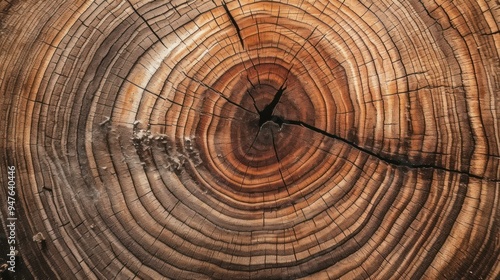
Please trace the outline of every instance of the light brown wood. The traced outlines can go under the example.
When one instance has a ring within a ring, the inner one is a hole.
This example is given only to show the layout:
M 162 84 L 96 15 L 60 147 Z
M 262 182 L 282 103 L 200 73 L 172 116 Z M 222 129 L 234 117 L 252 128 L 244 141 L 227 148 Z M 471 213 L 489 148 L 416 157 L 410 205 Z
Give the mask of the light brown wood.
M 22 270 L 16 275 L 44 279 L 167 279 L 498 279 L 500 275 L 499 253 L 500 140 L 500 62 L 499 3 L 494 1 L 227 1 L 5 1 L 0 4 L 0 113 L 1 205 L 7 200 L 8 165 L 16 167 L 17 259 Z M 8 224 L 6 207 L 1 207 L 3 226 Z

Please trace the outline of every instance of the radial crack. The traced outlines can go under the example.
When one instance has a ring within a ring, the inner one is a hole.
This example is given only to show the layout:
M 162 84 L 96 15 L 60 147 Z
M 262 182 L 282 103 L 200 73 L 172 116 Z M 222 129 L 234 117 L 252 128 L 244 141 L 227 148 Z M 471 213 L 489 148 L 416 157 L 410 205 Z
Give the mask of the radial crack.
M 295 60 L 300 51 L 302 51 L 302 50 L 311 37 L 313 35 L 317 28 L 317 26 L 316 26 L 304 41 L 304 42 L 299 49 L 295 54 L 291 61 Z
M 255 143 L 260 132 L 260 128 L 259 130 L 256 134 L 248 149 L 246 151 L 247 155 L 249 152 L 253 147 L 253 146 Z M 243 185 L 245 180 L 248 173 L 249 165 L 247 165 L 242 180 L 240 184 L 240 191 L 243 187 Z M 251 161 L 252 160 L 253 162 L 253 160 L 255 156 L 256 155 L 252 155 Z
M 214 113 L 208 112 L 203 112 L 194 108 L 191 106 L 187 106 L 172 99 L 164 97 L 146 88 L 141 86 L 130 80 L 126 79 L 126 81 L 138 88 L 143 90 L 161 99 L 169 102 L 173 104 L 189 110 L 194 111 L 202 115 L 207 115 L 225 119 L 236 120 L 236 121 L 240 121 L 243 119 L 238 119 L 234 117 L 218 115 Z M 183 93 L 189 96 L 194 98 L 198 98 L 193 94 Z M 175 91 L 181 93 L 180 89 L 174 88 Z M 216 107 L 220 108 L 220 105 Z
M 230 12 L 228 8 L 226 3 L 224 2 L 222 2 L 222 6 L 224 7 L 225 11 L 236 30 L 238 36 L 243 49 L 245 49 L 244 46 L 243 38 L 242 38 L 240 29 L 236 21 Z
M 259 122 L 259 126 L 261 126 L 268 121 L 275 121 L 275 119 L 273 115 L 275 108 L 279 102 L 283 94 L 287 87 L 285 86 L 284 86 L 287 80 L 286 78 L 283 83 L 278 90 L 273 99 L 269 104 L 265 106 L 265 107 L 262 111 L 258 111 L 260 117 Z
M 225 100 L 231 104 L 239 108 L 252 114 L 256 114 L 257 113 L 253 112 L 239 104 L 231 100 L 227 97 L 221 92 L 206 84 L 201 81 L 189 76 L 185 73 L 184 74 L 185 76 L 193 81 L 194 81 L 205 87 L 210 90 L 216 93 Z
M 251 98 L 253 102 L 253 105 L 255 109 L 257 112 L 258 113 L 260 114 L 260 111 L 258 107 L 257 106 L 256 101 L 250 90 L 247 90 L 247 92 Z M 248 77 L 247 75 L 247 79 L 249 80 L 250 84 L 251 82 Z M 252 87 L 255 88 L 255 87 L 252 83 Z
M 364 153 L 377 158 L 382 161 L 392 165 L 410 168 L 414 169 L 427 168 L 465 175 L 473 178 L 495 182 L 499 182 L 499 180 L 488 178 L 482 177 L 478 175 L 473 174 L 466 171 L 455 170 L 443 167 L 427 164 L 414 164 L 407 162 L 384 157 L 380 155 L 358 145 L 348 140 L 311 125 L 301 121 L 296 120 L 292 120 L 282 119 L 278 117 L 274 116 L 272 117 L 277 118 L 284 124 L 301 126 L 323 135 L 330 138 L 335 139 L 347 144 L 352 147 Z M 272 118 L 272 120 L 278 124 L 279 123 Z
M 148 22 L 136 9 L 130 1 L 131 0 L 127 0 L 127 1 L 132 8 L 135 13 L 141 18 L 152 32 L 157 38 L 160 43 L 166 48 L 168 48 L 167 47 L 163 42 L 159 36 L 154 30 L 152 27 Z
M 283 173 L 281 169 L 282 166 L 281 165 L 280 159 L 278 155 L 275 140 L 274 133 L 271 129 L 271 135 L 273 147 L 278 164 L 279 165 L 278 168 L 281 178 L 285 188 L 286 188 L 287 192 L 288 192 L 288 187 L 284 179 Z

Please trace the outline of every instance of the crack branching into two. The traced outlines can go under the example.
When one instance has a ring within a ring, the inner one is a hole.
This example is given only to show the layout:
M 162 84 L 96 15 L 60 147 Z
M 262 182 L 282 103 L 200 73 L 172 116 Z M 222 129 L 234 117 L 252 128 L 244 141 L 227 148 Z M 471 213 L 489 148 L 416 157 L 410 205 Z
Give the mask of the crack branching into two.
M 260 127 L 265 123 L 269 121 L 273 121 L 275 116 L 273 114 L 277 105 L 279 102 L 283 94 L 287 87 L 286 88 L 285 84 L 287 80 L 286 79 L 277 91 L 273 99 L 269 104 L 265 106 L 263 110 L 259 111 L 258 112 L 260 117 L 259 121 L 259 125 Z

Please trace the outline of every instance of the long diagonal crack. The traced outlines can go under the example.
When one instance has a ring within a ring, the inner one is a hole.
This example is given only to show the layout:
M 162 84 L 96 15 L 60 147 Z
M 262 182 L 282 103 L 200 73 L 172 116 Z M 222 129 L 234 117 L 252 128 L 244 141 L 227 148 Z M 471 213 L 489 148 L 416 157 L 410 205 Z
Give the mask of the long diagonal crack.
M 130 1 L 131 0 L 127 0 L 127 1 L 132 8 L 134 12 L 135 13 L 142 19 L 151 31 L 162 45 L 166 48 L 168 47 L 163 42 L 160 37 L 154 30 L 147 20 L 144 17 L 144 16 L 140 14 Z
M 301 121 L 297 120 L 287 120 L 273 114 L 275 109 L 286 89 L 285 85 L 286 79 L 276 93 L 273 99 L 263 110 L 258 110 L 254 97 L 249 93 L 253 101 L 255 109 L 260 117 L 259 122 L 260 127 L 269 121 L 276 123 L 281 127 L 283 124 L 300 126 L 325 136 L 342 142 L 364 153 L 374 157 L 382 161 L 392 165 L 413 168 L 428 168 L 465 175 L 474 178 L 494 182 L 500 182 L 500 179 L 492 179 L 473 174 L 467 171 L 455 170 L 443 167 L 427 164 L 414 164 L 404 161 L 384 157 L 367 149 L 360 146 L 355 143 L 331 133 Z M 250 113 L 254 114 L 256 113 L 229 99 L 221 92 L 185 74 L 190 79 L 196 82 L 210 90 L 216 93 L 222 98 L 231 104 L 241 109 Z M 235 28 L 241 44 L 244 50 L 244 44 L 240 29 L 235 19 L 230 12 L 225 1 L 222 5 L 232 24 Z M 144 22 L 158 40 L 163 46 L 167 47 L 145 18 L 141 15 L 129 0 L 127 1 L 133 10 Z M 276 146 L 274 139 L 274 134 L 272 134 L 273 146 L 278 162 L 279 162 Z M 306 39 L 305 42 L 315 33 L 316 27 Z M 294 59 L 300 51 L 304 48 L 305 43 L 295 54 Z M 280 167 L 280 174 L 285 185 L 286 186 L 281 169 Z
M 300 126 L 308 129 L 325 136 L 342 142 L 347 144 L 352 147 L 364 153 L 374 157 L 384 162 L 392 165 L 414 169 L 423 169 L 427 168 L 465 175 L 474 178 L 494 182 L 499 182 L 500 180 L 483 177 L 466 171 L 459 170 L 455 170 L 443 167 L 427 164 L 413 164 L 409 162 L 388 158 L 382 156 L 358 145 L 355 143 L 331 133 L 304 122 L 296 120 L 288 120 L 273 116 L 273 117 L 279 119 L 276 122 L 272 117 L 272 121 L 280 125 L 284 124 Z
M 239 121 L 243 120 L 234 117 L 218 115 L 219 114 L 203 112 L 200 110 L 175 101 L 175 100 L 165 97 L 162 96 L 150 90 L 145 87 L 143 87 L 133 81 L 126 79 L 127 83 L 128 82 L 137 88 L 143 90 L 148 93 L 157 97 L 165 101 L 167 101 L 175 105 L 198 113 L 201 115 L 207 115 L 223 119 L 227 119 L 232 120 Z M 194 98 L 198 98 L 194 93 L 190 94 L 185 92 L 181 92 L 179 89 L 175 88 L 174 87 L 174 91 L 185 94 L 187 96 L 193 97 Z M 220 106 L 217 107 L 220 108 Z
M 222 5 L 232 24 L 235 28 L 241 44 L 241 45 L 244 50 L 244 45 L 243 38 L 242 38 L 240 29 L 235 19 L 230 12 L 228 8 L 226 3 L 224 2 L 222 2 Z
M 276 115 L 274 115 L 274 111 L 286 89 L 285 84 L 287 80 L 285 80 L 278 90 L 273 99 L 269 104 L 265 106 L 263 110 L 259 110 L 254 102 L 254 105 L 260 117 L 259 122 L 259 127 L 263 127 L 266 122 L 273 122 L 281 127 L 285 124 L 290 125 L 300 126 L 325 136 L 342 142 L 364 153 L 374 157 L 388 164 L 401 167 L 405 167 L 413 169 L 423 169 L 427 168 L 469 176 L 469 177 L 493 182 L 500 182 L 500 180 L 480 176 L 464 170 L 456 170 L 429 164 L 414 164 L 410 162 L 384 157 L 381 155 L 360 146 L 353 142 L 321 129 L 299 120 L 289 120 Z M 278 162 L 279 162 L 276 146 L 274 139 L 274 133 L 272 133 L 273 146 Z M 284 178 L 280 167 L 280 175 Z M 310 36 L 315 32 L 313 31 Z
M 218 94 L 218 95 L 229 103 L 243 110 L 255 115 L 256 113 L 231 100 L 227 97 L 221 92 L 208 85 L 203 82 L 188 75 L 184 73 L 185 76 L 195 82 L 212 91 Z

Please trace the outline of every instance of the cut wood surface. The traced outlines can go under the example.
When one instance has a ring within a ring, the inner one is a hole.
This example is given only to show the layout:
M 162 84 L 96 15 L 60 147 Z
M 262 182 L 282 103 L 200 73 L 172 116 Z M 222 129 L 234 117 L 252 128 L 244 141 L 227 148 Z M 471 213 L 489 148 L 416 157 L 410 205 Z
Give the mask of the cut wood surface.
M 16 167 L 17 260 L 23 262 L 26 275 L 41 279 L 435 279 L 498 279 L 500 275 L 499 207 L 500 193 L 500 5 L 498 1 L 447 0 L 357 1 L 300 0 L 176 1 L 11 1 L 0 2 L 0 155 L 2 243 L 7 233 L 8 166 Z M 21 277 L 19 273 L 3 272 L 4 277 Z

